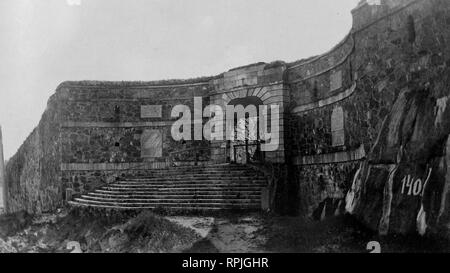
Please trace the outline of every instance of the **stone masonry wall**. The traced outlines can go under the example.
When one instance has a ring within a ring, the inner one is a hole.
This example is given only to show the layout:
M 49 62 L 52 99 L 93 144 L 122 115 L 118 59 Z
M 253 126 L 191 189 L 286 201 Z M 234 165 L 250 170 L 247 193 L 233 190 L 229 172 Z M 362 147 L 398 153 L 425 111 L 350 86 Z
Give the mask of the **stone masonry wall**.
M 61 130 L 61 139 L 62 161 L 65 167 L 62 172 L 65 195 L 81 194 L 112 181 L 117 177 L 123 174 L 131 175 L 136 174 L 140 169 L 169 167 L 178 162 L 206 162 L 210 160 L 209 143 L 205 141 L 175 141 L 171 134 L 171 125 L 179 117 L 171 118 L 171 112 L 173 107 L 177 105 L 185 105 L 189 107 L 193 116 L 194 104 L 194 97 L 201 97 L 203 105 L 209 104 L 208 94 L 211 88 L 207 80 L 202 79 L 200 82 L 168 84 L 141 83 L 110 83 L 90 82 L 64 83 L 58 89 L 65 97 L 62 115 L 64 120 Z M 123 164 L 135 164 L 124 168 Z M 144 164 L 151 162 L 156 163 L 152 165 Z
M 351 85 L 353 78 L 349 61 L 349 57 L 353 50 L 354 46 L 353 35 L 348 35 L 344 40 L 328 53 L 311 59 L 294 63 L 288 64 L 287 77 L 291 92 L 291 98 L 292 106 L 302 105 L 314 102 L 318 100 L 323 99 L 340 92 Z
M 59 101 L 55 95 L 50 100 L 39 124 L 25 141 L 18 151 L 8 162 L 6 169 L 5 190 L 6 198 L 5 203 L 7 212 L 13 212 L 25 210 L 31 213 L 40 213 L 53 210 L 62 205 L 62 190 L 60 166 L 59 125 Z
M 372 6 L 365 5 L 354 11 L 354 25 L 350 35 L 354 45 L 351 53 L 344 62 L 334 67 L 330 66 L 328 74 L 336 70 L 346 69 L 342 79 L 342 88 L 338 93 L 329 88 L 327 95 L 312 83 L 324 81 L 335 82 L 336 78 L 320 75 L 316 78 L 298 79 L 305 84 L 298 83 L 291 90 L 291 104 L 289 120 L 289 142 L 292 147 L 292 159 L 296 169 L 293 178 L 300 177 L 298 184 L 302 206 L 309 215 L 333 192 L 327 189 L 317 190 L 319 186 L 311 186 L 310 181 L 318 180 L 317 173 L 323 173 L 323 169 L 342 170 L 340 175 L 331 178 L 332 184 L 340 185 L 338 192 L 343 197 L 353 182 L 353 176 L 365 156 L 355 157 L 341 157 L 343 151 L 354 151 L 360 147 L 364 147 L 365 153 L 369 153 L 379 138 L 380 132 L 402 90 L 433 90 L 436 100 L 448 93 L 449 82 L 443 77 L 445 69 L 449 64 L 449 5 L 448 1 L 428 1 L 388 1 L 386 6 Z M 396 223 L 392 228 L 393 232 L 403 232 L 410 229 L 400 215 L 417 215 L 419 209 L 406 212 L 399 209 L 392 215 L 392 221 Z M 343 114 L 343 135 L 331 132 L 337 121 L 333 118 L 333 112 L 342 109 Z M 399 145 L 388 150 L 392 153 L 392 157 L 379 160 L 375 164 L 394 164 Z M 379 220 L 376 216 L 367 214 L 368 209 L 361 209 L 362 215 Z M 366 206 L 378 204 L 376 200 L 366 200 Z M 372 211 L 381 214 L 382 205 Z M 324 59 L 333 54 L 333 50 L 320 58 Z M 360 16 L 369 10 L 371 16 Z M 313 165 L 303 165 L 308 161 L 314 161 Z M 396 203 L 401 209 L 406 204 Z M 388 180 L 380 177 L 377 181 Z M 428 145 L 426 141 L 419 145 Z M 301 70 L 301 65 L 294 69 Z M 342 142 L 334 140 L 343 138 Z M 375 227 L 372 221 L 369 226 Z

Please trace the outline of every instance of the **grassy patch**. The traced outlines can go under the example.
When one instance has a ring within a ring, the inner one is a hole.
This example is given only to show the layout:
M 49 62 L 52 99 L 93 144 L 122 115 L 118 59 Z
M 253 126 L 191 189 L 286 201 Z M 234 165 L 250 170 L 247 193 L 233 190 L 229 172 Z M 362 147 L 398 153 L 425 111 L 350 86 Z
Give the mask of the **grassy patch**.
M 121 212 L 115 211 L 76 209 L 47 229 L 46 236 L 48 244 L 59 246 L 59 251 L 64 250 L 64 245 L 69 241 L 75 241 L 80 243 L 81 249 L 85 252 L 176 252 L 189 247 L 199 238 L 195 231 L 182 227 L 167 220 L 149 211 L 145 211 L 140 213 L 135 211 L 125 211 Z
M 120 211 L 86 208 L 76 208 L 67 213 L 57 217 L 54 221 L 32 223 L 32 218 L 13 216 L 3 219 L 3 223 L 8 223 L 13 227 L 7 236 L 14 235 L 11 239 L 11 245 L 19 252 L 71 252 L 66 248 L 68 243 L 73 241 L 78 243 L 82 252 L 142 252 L 146 253 L 163 252 L 180 252 L 189 248 L 200 239 L 195 231 L 171 222 L 149 211 Z M 27 219 L 25 222 L 22 218 Z
M 125 244 L 125 251 L 130 252 L 179 252 L 191 246 L 201 238 L 194 230 L 178 225 L 152 213 L 147 211 L 142 213 L 135 218 L 132 219 L 124 226 L 122 234 L 128 238 L 128 243 Z

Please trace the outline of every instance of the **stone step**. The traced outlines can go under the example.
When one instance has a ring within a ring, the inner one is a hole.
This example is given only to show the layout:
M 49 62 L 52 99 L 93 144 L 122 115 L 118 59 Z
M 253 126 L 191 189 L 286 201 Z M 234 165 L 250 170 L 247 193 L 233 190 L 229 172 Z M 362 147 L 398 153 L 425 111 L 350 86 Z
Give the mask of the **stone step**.
M 219 174 L 215 175 L 167 175 L 163 177 L 153 177 L 143 178 L 145 177 L 137 178 L 121 178 L 117 181 L 137 182 L 144 181 L 153 181 L 174 180 L 224 180 L 229 181 L 238 180 L 253 179 L 266 180 L 265 176 L 259 175 L 242 175 L 236 174 L 238 175 L 224 174 Z
M 247 170 L 253 170 L 253 169 L 247 166 L 241 165 L 209 165 L 205 166 L 187 166 L 173 167 L 162 169 L 156 169 L 150 170 L 155 173 L 170 172 L 175 171 L 173 172 L 193 171 L 197 172 L 208 171 L 220 171 Z
M 104 209 L 123 210 L 138 210 L 149 209 L 149 210 L 158 208 L 159 207 L 154 205 L 140 206 L 129 206 L 119 205 L 91 204 L 81 203 L 74 201 L 68 201 L 69 205 L 77 207 L 91 207 Z M 203 212 L 218 211 L 231 210 L 236 211 L 234 210 L 256 211 L 260 209 L 259 207 L 245 208 L 240 209 L 236 208 L 207 207 L 203 207 L 199 208 L 200 207 L 186 206 L 171 206 L 169 207 L 165 207 L 165 209 L 173 211 L 185 211 L 196 212 L 200 213 Z
M 252 186 L 265 187 L 268 183 L 265 181 L 234 181 L 232 182 L 226 181 L 170 181 L 166 181 L 162 182 L 141 182 L 137 183 L 119 182 L 110 183 L 105 185 L 105 187 L 151 187 L 155 188 L 168 187 L 200 187 L 215 186 L 228 187 L 226 186 L 232 187 L 236 186 L 240 187 L 245 186 Z
M 224 172 L 222 171 L 218 171 L 216 172 L 174 172 L 154 173 L 149 175 L 129 176 L 124 176 L 123 179 L 131 180 L 134 179 L 148 179 L 165 177 L 182 176 L 190 176 L 194 177 L 209 176 L 231 176 L 229 177 L 238 176 L 263 176 L 262 174 L 249 171 L 242 172 L 242 171 L 237 172 L 235 171 Z
M 163 190 L 155 192 L 156 191 L 143 190 L 145 191 L 133 191 L 129 192 L 123 191 L 118 191 L 102 189 L 97 189 L 99 190 L 95 190 L 95 193 L 116 194 L 124 194 L 147 195 L 178 195 L 189 194 L 205 194 L 203 195 L 215 194 L 261 194 L 261 189 L 255 190 L 212 190 L 212 191 L 201 189 L 192 189 L 181 191 L 163 191 Z
M 228 186 L 232 187 L 237 186 L 264 186 L 268 183 L 264 180 L 258 180 L 236 181 L 228 181 L 206 180 L 201 181 L 175 181 L 141 182 L 137 183 L 133 182 L 129 183 L 125 181 L 121 181 L 112 183 L 107 186 L 128 187 L 185 187 L 183 186 L 190 187 L 216 186 Z
M 142 177 L 138 178 L 118 178 L 117 181 L 139 182 L 144 181 L 154 181 L 177 180 L 220 180 L 228 181 L 243 180 L 267 180 L 266 177 L 258 175 L 232 175 L 223 174 L 219 175 L 207 175 L 203 176 L 185 175 L 176 175 L 174 176 L 170 175 L 166 175 L 162 177 L 154 177 L 146 178 Z
M 152 169 L 151 171 L 157 172 L 168 171 L 188 171 L 192 170 L 197 171 L 221 170 L 253 170 L 252 168 L 244 165 L 211 165 L 207 166 L 188 166 L 180 167 L 182 166 L 174 167 L 170 167 L 162 169 Z
M 151 174 L 157 174 L 178 173 L 193 173 L 224 172 L 257 172 L 257 171 L 251 168 L 244 166 L 237 166 L 233 167 L 208 167 L 204 168 L 198 167 L 182 168 L 176 167 L 174 168 L 149 170 L 148 172 Z
M 190 187 L 166 187 L 168 186 L 162 187 L 147 187 L 143 186 L 137 187 L 121 187 L 111 186 L 107 186 L 102 188 L 103 189 L 117 191 L 152 191 L 150 190 L 157 191 L 180 191 L 195 190 L 199 188 L 194 186 Z M 212 191 L 229 190 L 239 191 L 241 190 L 254 191 L 261 190 L 261 186 L 245 186 L 247 185 L 239 186 L 206 186 L 206 185 L 201 187 L 202 190 Z
M 238 198 L 244 198 L 255 199 L 261 197 L 261 193 L 247 194 L 238 193 L 236 194 L 216 194 L 212 193 L 206 194 L 186 194 L 184 193 L 167 195 L 157 194 L 134 194 L 136 193 L 128 194 L 120 194 L 122 193 L 112 194 L 105 193 L 89 192 L 88 196 L 100 197 L 111 198 L 142 198 L 147 199 L 158 198 L 165 199 L 163 198 L 172 199 L 183 198 L 188 199 L 192 198 L 207 199 L 215 199 Z
M 209 166 L 200 166 L 180 167 L 173 167 L 162 169 L 157 169 L 151 170 L 155 172 L 172 171 L 209 171 L 214 170 L 212 171 L 237 170 L 253 170 L 253 169 L 247 166 L 241 165 L 228 165 L 224 166 L 213 165 Z
M 245 166 L 224 164 L 225 165 L 197 166 L 179 167 L 163 170 L 156 170 L 145 176 L 141 175 L 126 177 L 122 177 L 117 181 L 88 193 L 74 198 L 69 203 L 74 206 L 82 206 L 115 209 L 152 209 L 162 207 L 166 209 L 185 211 L 248 210 L 259 210 L 261 206 L 262 189 L 267 186 L 267 181 L 263 175 Z
M 125 202 L 136 203 L 209 203 L 232 204 L 258 204 L 261 202 L 260 198 L 249 199 L 247 198 L 230 198 L 208 199 L 186 198 L 179 198 L 171 199 L 165 198 L 153 199 L 143 198 L 145 199 L 139 198 L 114 198 L 98 197 L 86 195 L 82 195 L 80 199 L 87 200 L 101 201 L 110 202 L 116 202 L 121 203 Z
M 203 170 L 234 170 L 238 169 L 239 171 L 240 169 L 247 170 L 252 168 L 247 167 L 249 166 L 234 164 L 215 164 L 217 165 L 211 164 L 213 165 L 208 165 L 188 166 L 179 166 L 162 169 L 161 170 L 196 170 L 194 171 Z M 159 171 L 160 170 L 155 170 L 155 171 Z
M 200 179 L 194 178 L 180 178 L 178 179 L 170 177 L 165 177 L 167 178 L 153 179 L 130 180 L 121 179 L 115 181 L 111 183 L 128 183 L 130 184 L 135 183 L 139 184 L 140 183 L 148 183 L 146 184 L 155 183 L 164 183 L 171 182 L 180 183 L 184 182 L 189 183 L 208 183 L 212 182 L 227 183 L 235 183 L 256 182 L 267 183 L 267 180 L 265 178 L 253 177 L 241 178 L 236 177 L 236 178 L 227 177 L 219 178 L 221 177 L 213 178 L 204 178 Z
M 161 188 L 193 188 L 214 187 L 218 187 L 225 188 L 229 187 L 232 188 L 237 187 L 235 188 L 250 187 L 264 187 L 268 183 L 260 182 L 238 182 L 234 183 L 208 182 L 188 182 L 184 181 L 179 183 L 174 182 L 158 183 L 160 184 L 152 183 L 142 183 L 138 184 L 132 183 L 126 184 L 128 183 L 112 183 L 103 187 L 110 187 L 133 188 L 152 188 L 156 189 Z
M 245 165 L 235 164 L 227 163 L 223 163 L 221 164 L 215 164 L 197 165 L 198 166 L 192 165 L 188 165 L 172 167 L 172 169 L 177 168 L 175 169 L 180 169 L 189 168 L 187 169 L 193 168 L 197 168 L 201 169 L 206 168 L 249 168 Z
M 202 207 L 208 207 L 229 208 L 235 208 L 259 207 L 260 204 L 228 204 L 220 202 L 198 203 L 182 202 L 174 204 L 175 203 L 170 203 L 163 201 L 165 202 L 156 202 L 151 204 L 157 207 L 162 207 L 166 206 L 169 207 L 174 205 L 179 206 L 188 206 L 201 208 Z M 108 201 L 101 201 L 89 200 L 81 198 L 75 198 L 74 201 L 81 203 L 89 204 L 106 205 L 110 206 L 119 205 L 139 207 L 144 206 L 148 206 L 148 203 L 135 202 L 123 203 L 119 203 Z

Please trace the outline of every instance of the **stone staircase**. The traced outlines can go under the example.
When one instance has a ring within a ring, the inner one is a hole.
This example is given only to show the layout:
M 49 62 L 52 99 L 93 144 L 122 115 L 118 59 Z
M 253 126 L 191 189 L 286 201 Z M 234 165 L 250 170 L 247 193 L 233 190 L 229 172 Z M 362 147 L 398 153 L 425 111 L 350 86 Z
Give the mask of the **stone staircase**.
M 161 208 L 178 211 L 209 211 L 232 210 L 261 210 L 261 199 L 262 189 L 267 186 L 267 180 L 262 174 L 244 165 L 227 165 L 216 165 L 189 167 L 179 167 L 163 170 L 155 170 L 151 176 L 126 177 L 94 191 L 73 199 L 69 204 L 75 206 L 79 206 L 118 209 L 150 209 Z

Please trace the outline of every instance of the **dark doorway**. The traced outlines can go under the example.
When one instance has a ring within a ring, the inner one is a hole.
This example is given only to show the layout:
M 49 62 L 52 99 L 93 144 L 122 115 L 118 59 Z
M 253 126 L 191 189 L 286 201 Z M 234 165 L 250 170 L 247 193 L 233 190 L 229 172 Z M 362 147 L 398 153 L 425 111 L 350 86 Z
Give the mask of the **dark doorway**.
M 260 162 L 265 158 L 261 150 L 261 143 L 259 131 L 260 131 L 259 124 L 259 106 L 264 104 L 259 97 L 253 97 L 238 98 L 230 101 L 228 105 L 237 106 L 242 105 L 245 109 L 249 106 L 255 106 L 256 110 L 256 113 L 246 113 L 245 118 L 239 120 L 237 115 L 235 112 L 234 121 L 234 126 L 233 131 L 234 137 L 234 141 L 229 141 L 228 147 L 230 148 L 229 153 L 229 157 L 232 162 L 240 164 L 244 164 L 252 162 Z

